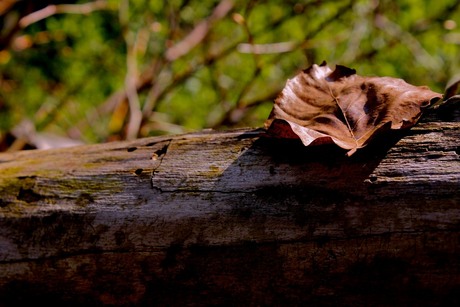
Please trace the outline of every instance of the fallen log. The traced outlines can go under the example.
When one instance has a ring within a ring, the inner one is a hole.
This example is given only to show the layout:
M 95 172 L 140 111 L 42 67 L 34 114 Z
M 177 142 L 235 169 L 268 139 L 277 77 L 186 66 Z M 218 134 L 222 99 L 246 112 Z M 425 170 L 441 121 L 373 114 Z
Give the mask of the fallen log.
M 262 130 L 205 131 L 192 134 L 149 138 L 130 141 L 50 150 L 0 154 L 0 301 L 4 306 L 41 301 L 71 305 L 91 304 L 140 305 L 275 305 L 279 304 L 350 305 L 451 305 L 459 303 L 460 279 L 460 179 L 459 148 L 460 122 L 432 122 L 422 124 L 390 140 L 382 138 L 351 157 L 345 157 L 344 151 L 332 146 L 305 147 L 298 141 L 265 138 Z

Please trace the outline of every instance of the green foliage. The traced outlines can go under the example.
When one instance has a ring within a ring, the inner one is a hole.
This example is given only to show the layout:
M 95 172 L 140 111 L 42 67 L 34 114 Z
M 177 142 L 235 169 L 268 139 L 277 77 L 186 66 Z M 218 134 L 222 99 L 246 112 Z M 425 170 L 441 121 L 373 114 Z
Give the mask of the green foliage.
M 169 2 L 137 0 L 111 0 L 89 13 L 73 14 L 63 11 L 23 27 L 6 27 L 12 20 L 19 24 L 20 18 L 32 13 L 16 4 L 0 16 L 4 29 L 0 34 L 0 88 L 0 143 L 5 141 L 4 136 L 24 118 L 31 119 L 37 131 L 48 131 L 89 142 L 96 142 L 133 137 L 128 131 L 133 126 L 136 137 L 166 133 L 175 133 L 210 127 L 221 129 L 238 126 L 262 126 L 271 108 L 273 100 L 289 78 L 299 70 L 325 60 L 331 65 L 340 64 L 355 68 L 359 74 L 400 77 L 415 85 L 426 85 L 441 93 L 448 79 L 459 72 L 460 54 L 460 23 L 460 7 L 457 0 L 427 1 L 404 0 L 398 1 L 341 0 L 337 1 L 234 1 L 231 10 L 220 15 L 214 11 L 222 2 L 210 0 L 177 0 Z M 170 57 L 171 50 L 185 41 L 189 42 L 182 55 Z M 142 112 L 142 120 L 137 126 L 131 114 Z M 74 8 L 95 2 L 79 1 Z M 130 86 L 134 86 L 134 94 L 126 95 Z M 201 26 L 204 36 L 195 34 Z

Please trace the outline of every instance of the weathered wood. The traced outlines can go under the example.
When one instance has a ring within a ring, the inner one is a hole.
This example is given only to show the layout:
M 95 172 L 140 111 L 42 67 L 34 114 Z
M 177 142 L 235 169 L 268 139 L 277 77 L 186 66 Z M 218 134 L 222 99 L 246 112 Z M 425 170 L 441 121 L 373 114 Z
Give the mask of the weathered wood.
M 0 154 L 0 302 L 9 305 L 42 299 L 48 302 L 75 304 L 215 305 L 224 303 L 232 305 L 291 304 L 389 305 L 458 303 L 460 287 L 460 145 L 460 122 L 434 123 L 416 126 L 397 143 L 383 139 L 349 158 L 335 147 L 304 148 L 299 142 L 263 138 L 261 130 L 240 130 L 225 132 L 205 132 L 54 150 Z

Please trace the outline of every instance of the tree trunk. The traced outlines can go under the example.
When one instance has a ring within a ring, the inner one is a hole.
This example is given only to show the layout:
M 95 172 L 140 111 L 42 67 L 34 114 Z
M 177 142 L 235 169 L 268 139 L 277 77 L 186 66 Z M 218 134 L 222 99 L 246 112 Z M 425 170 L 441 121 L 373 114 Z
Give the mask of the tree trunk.
M 279 140 L 264 137 L 262 130 L 211 131 L 185 135 L 149 138 L 132 141 L 41 151 L 31 151 L 0 155 L 0 305 L 45 302 L 73 305 L 89 304 L 144 305 L 322 305 L 458 305 L 460 286 L 460 181 L 459 146 L 460 122 L 431 123 L 420 124 L 403 135 L 381 138 L 349 158 L 334 146 L 304 147 L 299 141 Z

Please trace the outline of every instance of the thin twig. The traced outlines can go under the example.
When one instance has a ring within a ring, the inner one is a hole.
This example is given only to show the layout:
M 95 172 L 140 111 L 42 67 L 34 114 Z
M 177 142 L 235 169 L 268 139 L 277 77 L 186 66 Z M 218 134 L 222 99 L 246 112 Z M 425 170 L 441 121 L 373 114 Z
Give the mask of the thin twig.
M 126 60 L 127 70 L 125 78 L 125 90 L 129 105 L 130 115 L 126 131 L 126 139 L 131 140 L 137 138 L 141 126 L 142 118 L 142 113 L 140 109 L 140 103 L 136 86 L 138 82 L 138 74 L 136 54 L 139 40 L 139 32 L 135 33 L 135 38 L 132 38 L 133 33 L 129 32 L 129 0 L 123 0 L 120 4 L 120 24 L 122 25 L 124 37 L 127 49 Z
M 98 0 L 97 1 L 80 4 L 67 4 L 49 5 L 44 8 L 27 15 L 20 19 L 19 24 L 21 28 L 25 28 L 30 25 L 44 19 L 56 14 L 89 14 L 95 11 L 100 10 L 106 10 L 110 8 L 106 0 Z
M 183 39 L 178 43 L 167 50 L 165 56 L 168 61 L 173 61 L 185 55 L 192 49 L 202 42 L 209 32 L 212 26 L 217 20 L 221 19 L 226 16 L 229 11 L 233 8 L 233 0 L 222 0 L 215 8 L 210 16 L 206 19 L 202 21 Z
M 137 70 L 136 55 L 133 47 L 128 46 L 128 50 L 126 58 L 127 64 L 127 71 L 125 79 L 125 89 L 129 104 L 130 116 L 128 123 L 126 134 L 126 139 L 131 140 L 137 138 L 139 130 L 141 125 L 142 119 L 142 113 L 140 109 L 140 103 L 136 87 L 137 77 Z
M 290 41 L 286 42 L 271 43 L 263 44 L 243 43 L 239 44 L 237 48 L 238 52 L 242 53 L 263 54 L 271 54 L 291 52 L 294 51 L 297 46 L 296 42 Z

